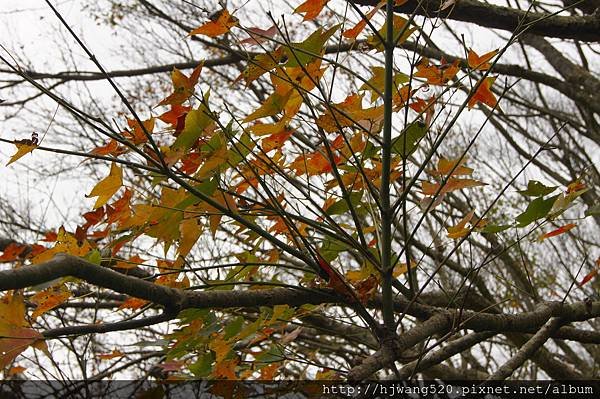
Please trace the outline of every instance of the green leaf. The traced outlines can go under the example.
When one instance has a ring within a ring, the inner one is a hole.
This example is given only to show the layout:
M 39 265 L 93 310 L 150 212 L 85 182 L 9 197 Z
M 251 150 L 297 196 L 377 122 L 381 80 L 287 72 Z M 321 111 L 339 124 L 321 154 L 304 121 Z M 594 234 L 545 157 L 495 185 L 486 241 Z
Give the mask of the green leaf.
M 327 208 L 326 213 L 329 215 L 339 215 L 349 211 L 348 202 L 342 198 Z M 349 194 L 349 201 L 351 205 L 352 203 L 353 208 L 357 208 L 361 201 L 364 192 L 360 191 L 358 192 L 353 192 Z
M 272 363 L 284 360 L 285 356 L 282 350 L 281 345 L 275 345 L 271 346 L 268 350 L 263 352 L 256 357 L 256 363 Z
M 393 15 L 393 29 L 394 41 L 396 45 L 401 44 L 408 39 L 409 36 L 417 29 L 416 26 L 410 26 L 405 29 L 405 26 L 409 23 L 408 20 L 398 15 Z M 377 49 L 378 53 L 385 50 L 384 44 L 387 40 L 387 23 L 382 26 L 382 27 L 377 34 L 367 37 L 367 43 L 371 46 Z
M 385 68 L 380 66 L 372 66 L 371 69 L 373 76 L 358 89 L 361 90 L 365 90 L 370 92 L 371 96 L 371 103 L 375 102 L 380 96 L 380 93 L 383 93 L 384 89 L 385 75 Z M 400 86 L 405 83 L 409 82 L 410 79 L 408 75 L 399 72 L 394 75 L 393 79 L 393 83 L 396 87 Z
M 203 182 L 193 187 L 198 191 L 208 197 L 212 197 L 218 186 L 219 180 L 219 176 L 215 174 L 211 179 L 203 181 Z M 198 203 L 202 202 L 202 199 L 192 194 L 191 194 L 175 206 L 176 209 L 184 210 L 189 206 Z
M 338 256 L 340 252 L 346 251 L 346 246 L 339 241 L 334 239 L 330 237 L 325 237 L 319 252 L 323 259 L 329 262 L 333 261 Z
M 595 216 L 600 215 L 600 203 L 588 208 L 585 213 L 585 216 Z
M 199 378 L 206 377 L 212 372 L 212 365 L 215 361 L 215 357 L 213 352 L 209 351 L 209 352 L 203 354 L 199 356 L 197 361 L 189 366 L 189 370 L 194 374 L 194 376 Z
M 530 180 L 527 185 L 527 189 L 518 192 L 522 194 L 528 196 L 538 197 L 547 195 L 551 193 L 557 189 L 557 186 L 546 186 L 540 182 L 535 180 Z
M 516 217 L 516 221 L 518 222 L 518 227 L 524 227 L 539 219 L 540 219 L 548 215 L 554 203 L 560 195 L 556 195 L 544 200 L 542 197 L 537 198 L 530 203 L 525 211 Z
M 231 322 L 226 325 L 224 329 L 225 334 L 224 335 L 224 339 L 229 339 L 237 335 L 241 330 L 243 326 L 244 320 L 243 316 L 239 316 L 236 318 Z
M 91 251 L 85 256 L 85 259 L 91 263 L 98 265 L 102 264 L 101 263 L 102 257 L 100 251 L 96 249 L 95 249 Z
M 362 155 L 358 157 L 364 159 L 370 159 L 375 157 L 380 151 L 380 147 L 376 146 L 372 143 L 369 141 L 367 141 L 365 148 L 362 153 Z
M 317 55 L 320 55 L 326 42 L 337 30 L 340 26 L 339 24 L 334 26 L 326 31 L 320 28 L 315 31 L 306 39 L 302 42 L 298 43 L 291 43 L 290 47 L 286 48 L 286 53 L 288 57 L 287 67 L 294 67 L 305 66 L 315 60 Z
M 243 132 L 238 141 L 233 144 L 229 152 L 229 157 L 228 161 L 231 167 L 235 167 L 251 153 L 255 145 L 255 143 L 247 132 Z
M 400 135 L 392 140 L 392 152 L 406 158 L 412 154 L 416 150 L 418 142 L 424 137 L 427 131 L 426 125 L 421 121 L 417 121 L 412 123 L 404 129 Z
M 212 113 L 210 111 L 206 106 L 210 92 L 208 92 L 204 97 L 203 103 L 195 110 L 193 109 L 189 111 L 185 118 L 185 126 L 175 141 L 172 146 L 172 150 L 182 149 L 186 151 L 190 149 L 193 146 L 197 139 L 201 137 L 204 131 L 213 121 Z

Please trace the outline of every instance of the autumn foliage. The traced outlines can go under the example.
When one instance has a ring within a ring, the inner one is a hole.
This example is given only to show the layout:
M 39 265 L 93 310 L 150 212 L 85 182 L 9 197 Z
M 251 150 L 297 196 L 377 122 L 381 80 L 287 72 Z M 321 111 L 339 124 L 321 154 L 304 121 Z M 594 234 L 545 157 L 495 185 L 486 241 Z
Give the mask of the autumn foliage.
M 477 292 L 496 313 L 497 303 L 511 302 L 511 312 L 532 312 L 528 301 L 560 291 L 551 281 L 528 275 L 514 285 L 500 278 L 486 285 L 479 274 L 493 266 L 500 247 L 521 263 L 513 248 L 535 252 L 578 233 L 599 211 L 583 207 L 582 199 L 595 189 L 585 174 L 560 185 L 542 174 L 524 180 L 526 166 L 512 171 L 514 181 L 498 181 L 483 164 L 504 164 L 506 160 L 484 159 L 473 144 L 491 117 L 511 112 L 510 84 L 495 69 L 509 46 L 493 49 L 481 41 L 463 40 L 463 56 L 450 59 L 423 50 L 424 55 L 407 57 L 404 52 L 426 49 L 426 18 L 386 13 L 386 3 L 355 2 L 343 23 L 333 17 L 344 1 L 310 0 L 295 5 L 293 14 L 280 19 L 270 13 L 260 27 L 246 20 L 243 9 L 227 8 L 206 16 L 181 41 L 201 40 L 235 49 L 236 73 L 217 90 L 205 83 L 215 78 L 208 61 L 196 60 L 194 68 L 172 68 L 168 89 L 148 107 L 128 108 L 113 130 L 104 129 L 79 157 L 95 164 L 100 176 L 88 186 L 77 225 L 48 230 L 38 242 L 5 245 L 0 260 L 18 272 L 49 266 L 64 254 L 84 259 L 92 268 L 110 269 L 117 274 L 101 290 L 119 293 L 109 302 L 123 320 L 163 317 L 155 322 L 175 321 L 161 334 L 153 333 L 161 354 L 162 378 L 260 379 L 297 378 L 366 378 L 388 365 L 364 372 L 362 362 L 348 365 L 338 358 L 328 367 L 327 349 L 304 352 L 302 341 L 312 331 L 309 323 L 324 315 L 345 319 L 372 340 L 365 352 L 374 353 L 408 328 L 416 328 L 434 314 L 420 314 L 407 325 L 396 296 L 423 306 L 441 306 L 419 300 L 445 277 L 442 291 L 450 297 Z M 84 278 L 63 277 L 6 291 L 0 301 L 0 368 L 8 370 L 28 348 L 50 357 L 46 343 L 52 336 L 51 315 L 94 295 Z M 14 141 L 14 155 L 4 163 L 12 166 L 34 160 L 45 149 L 37 136 Z M 279 289 L 308 296 L 306 300 L 268 300 L 238 307 L 235 297 Z M 577 292 L 584 292 L 597 275 L 600 263 L 583 268 L 569 277 Z M 129 357 L 126 347 L 105 348 L 95 356 L 105 363 Z M 218 90 L 259 93 L 256 103 L 240 103 L 221 96 Z M 213 307 L 200 308 L 187 305 L 196 292 L 224 299 Z M 343 60 L 344 51 L 355 51 L 370 61 L 357 71 Z M 457 141 L 459 117 L 472 118 L 477 126 L 465 134 L 467 142 Z M 157 302 L 152 285 L 170 289 L 178 300 Z M 118 289 L 134 280 L 120 280 L 118 276 L 139 281 L 140 298 Z M 91 324 L 110 326 L 115 317 L 101 316 Z M 520 196 L 515 206 L 501 199 L 507 193 Z M 396 63 L 385 63 L 385 55 L 395 49 Z M 471 251 L 488 251 L 479 264 Z M 353 343 L 341 340 L 330 344 L 349 349 Z M 527 275 L 519 266 L 515 279 Z M 531 283 L 541 288 L 528 292 Z

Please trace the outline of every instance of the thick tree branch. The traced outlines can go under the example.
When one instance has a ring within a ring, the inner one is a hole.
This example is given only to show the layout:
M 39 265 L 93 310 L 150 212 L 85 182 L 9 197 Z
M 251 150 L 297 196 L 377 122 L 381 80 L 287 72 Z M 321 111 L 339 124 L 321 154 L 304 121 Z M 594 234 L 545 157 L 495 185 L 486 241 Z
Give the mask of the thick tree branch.
M 527 360 L 532 357 L 535 352 L 548 340 L 553 332 L 563 323 L 560 317 L 556 317 L 550 319 L 536 334 L 519 349 L 515 355 L 500 367 L 494 374 L 489 377 L 489 380 L 503 380 L 507 378 L 519 367 Z
M 394 8 L 396 12 L 422 15 L 430 17 L 438 17 L 477 24 L 483 27 L 498 29 L 513 32 L 520 27 L 528 27 L 527 32 L 542 36 L 593 42 L 600 42 L 600 14 L 595 13 L 591 15 L 579 16 L 562 16 L 545 13 L 534 13 L 507 7 L 494 5 L 474 0 L 460 0 L 444 10 L 439 11 L 442 1 L 436 0 L 410 0 L 404 4 Z M 355 4 L 374 6 L 378 4 L 380 0 L 347 0 Z

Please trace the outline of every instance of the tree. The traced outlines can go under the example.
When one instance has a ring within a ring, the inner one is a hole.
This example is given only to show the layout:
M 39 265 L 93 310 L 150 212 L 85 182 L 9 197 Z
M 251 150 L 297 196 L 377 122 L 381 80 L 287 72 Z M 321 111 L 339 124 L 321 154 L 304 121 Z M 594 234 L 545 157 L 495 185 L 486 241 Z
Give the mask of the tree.
M 93 62 L 96 72 L 32 70 L 6 50 L 0 57 L 11 100 L 1 104 L 34 121 L 35 100 L 49 98 L 58 108 L 41 119 L 55 135 L 39 133 L 2 142 L 12 145 L 11 167 L 32 163 L 41 152 L 74 158 L 95 180 L 81 204 L 82 214 L 58 227 L 25 224 L 14 211 L 6 212 L 0 258 L 8 267 L 1 271 L 0 364 L 8 377 L 26 364 L 33 376 L 43 376 L 48 365 L 61 366 L 51 354 L 60 349 L 79 361 L 79 369 L 66 377 L 103 378 L 123 374 L 161 378 L 179 376 L 220 379 L 301 378 L 363 380 L 382 376 L 486 379 L 529 378 L 577 379 L 598 377 L 600 304 L 595 277 L 600 267 L 597 151 L 600 141 L 597 70 L 600 21 L 593 1 L 544 3 L 520 2 L 521 7 L 493 5 L 475 0 L 443 1 L 310 0 L 268 12 L 256 4 L 211 4 L 116 0 L 89 6 L 94 16 L 140 38 L 129 50 L 131 54 L 175 54 L 163 64 L 153 59 L 143 68 L 107 70 L 63 14 L 48 0 L 48 9 L 68 33 L 73 46 Z M 94 92 L 78 92 L 81 83 L 105 81 L 119 100 L 112 113 L 96 106 Z M 20 353 L 47 354 L 21 361 Z M 139 346 L 124 347 L 123 336 Z M 18 238 L 27 231 L 32 242 Z

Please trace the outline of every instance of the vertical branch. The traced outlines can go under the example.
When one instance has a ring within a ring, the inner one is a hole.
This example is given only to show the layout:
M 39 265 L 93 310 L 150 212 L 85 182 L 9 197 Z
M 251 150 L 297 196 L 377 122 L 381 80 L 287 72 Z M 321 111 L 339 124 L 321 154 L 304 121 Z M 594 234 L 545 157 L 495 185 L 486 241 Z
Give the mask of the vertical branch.
M 392 281 L 393 280 L 391 256 L 391 247 L 392 235 L 391 231 L 392 221 L 392 211 L 390 193 L 391 144 L 392 122 L 392 101 L 393 79 L 393 53 L 395 48 L 393 18 L 393 12 L 394 0 L 387 0 L 386 7 L 386 39 L 384 43 L 385 49 L 385 72 L 384 95 L 384 119 L 382 153 L 382 171 L 380 192 L 381 212 L 381 255 L 382 277 L 382 308 L 384 323 L 388 334 L 392 335 L 395 331 L 395 322 L 393 308 Z

